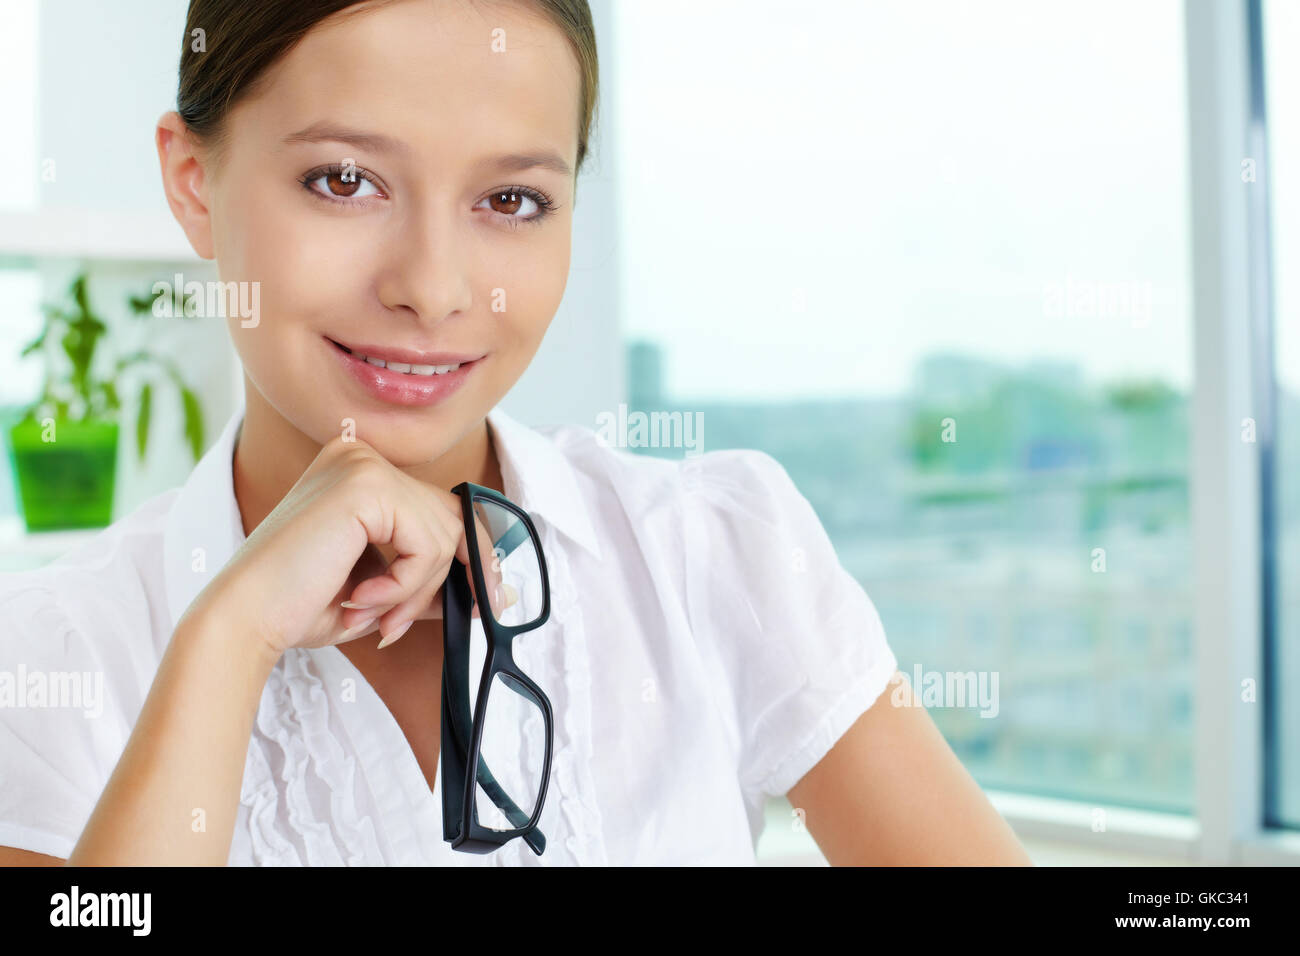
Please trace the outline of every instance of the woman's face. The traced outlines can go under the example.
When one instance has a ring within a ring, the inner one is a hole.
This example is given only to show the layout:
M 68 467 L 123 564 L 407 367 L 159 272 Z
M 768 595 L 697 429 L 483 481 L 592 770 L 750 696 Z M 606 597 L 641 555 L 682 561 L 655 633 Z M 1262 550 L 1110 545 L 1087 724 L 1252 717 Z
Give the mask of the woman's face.
M 260 317 L 251 328 L 238 315 L 229 318 L 230 332 L 248 378 L 265 401 L 296 429 L 322 445 L 353 420 L 356 433 L 400 467 L 434 460 L 465 436 L 515 383 L 534 356 L 564 293 L 569 265 L 580 86 L 578 65 L 563 33 L 522 5 L 443 0 L 399 0 L 354 7 L 316 27 L 264 77 L 265 85 L 229 113 L 229 146 L 218 167 L 205 170 L 199 190 L 206 198 L 207 222 L 186 229 L 198 249 L 217 258 L 222 281 L 260 282 Z M 335 346 L 477 355 L 475 363 L 446 379 L 368 369 Z M 421 396 L 458 378 L 456 389 L 431 404 Z M 517 156 L 552 158 L 561 168 L 508 161 Z

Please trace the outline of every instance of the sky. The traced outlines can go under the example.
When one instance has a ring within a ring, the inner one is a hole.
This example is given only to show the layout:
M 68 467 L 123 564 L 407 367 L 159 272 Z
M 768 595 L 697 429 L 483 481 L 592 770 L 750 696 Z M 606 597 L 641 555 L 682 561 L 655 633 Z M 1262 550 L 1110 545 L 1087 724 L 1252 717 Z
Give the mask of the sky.
M 655 4 L 615 2 L 614 51 L 601 62 L 617 91 L 617 174 L 620 180 L 620 278 L 627 332 L 665 345 L 668 394 L 714 399 L 896 395 L 908 389 L 916 360 L 930 352 L 963 352 L 1018 363 L 1042 358 L 1077 361 L 1090 381 L 1150 376 L 1187 389 L 1192 376 L 1185 52 L 1181 0 L 1130 2 L 819 2 L 798 6 L 764 0 L 656 0 Z

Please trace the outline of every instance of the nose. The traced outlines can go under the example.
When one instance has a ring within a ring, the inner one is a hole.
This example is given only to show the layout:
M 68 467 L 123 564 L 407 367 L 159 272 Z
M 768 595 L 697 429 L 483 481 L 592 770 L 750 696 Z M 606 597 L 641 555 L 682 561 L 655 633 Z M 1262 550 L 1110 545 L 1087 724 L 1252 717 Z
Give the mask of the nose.
M 473 300 L 467 237 L 457 233 L 458 225 L 450 214 L 427 210 L 411 216 L 401 228 L 394 229 L 390 239 L 380 251 L 382 265 L 376 291 L 382 303 L 392 311 L 410 310 L 423 325 L 434 326 L 454 314 L 468 312 Z

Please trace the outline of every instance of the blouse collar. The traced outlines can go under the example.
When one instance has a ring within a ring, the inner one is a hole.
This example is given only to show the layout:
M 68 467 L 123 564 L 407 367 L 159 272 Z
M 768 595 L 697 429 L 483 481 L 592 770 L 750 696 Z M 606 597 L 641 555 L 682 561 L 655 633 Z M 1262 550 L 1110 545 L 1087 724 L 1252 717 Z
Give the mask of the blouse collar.
M 167 599 L 173 628 L 201 590 L 225 564 L 246 539 L 233 488 L 233 453 L 245 410 L 242 396 L 218 439 L 202 457 L 172 503 L 164 539 L 164 569 Z M 599 559 L 602 553 L 572 464 L 551 438 L 515 420 L 498 406 L 486 415 L 499 457 L 506 496 L 536 519 L 541 518 Z

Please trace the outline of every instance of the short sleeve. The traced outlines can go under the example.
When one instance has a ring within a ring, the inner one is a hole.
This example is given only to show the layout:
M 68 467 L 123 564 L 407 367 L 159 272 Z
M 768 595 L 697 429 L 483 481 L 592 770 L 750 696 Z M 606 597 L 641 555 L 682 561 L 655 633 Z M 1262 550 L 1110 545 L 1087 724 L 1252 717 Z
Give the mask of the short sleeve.
M 124 746 L 128 730 L 110 688 L 117 687 L 124 662 L 96 652 L 65 611 L 59 594 L 40 578 L 23 573 L 0 575 L 0 844 L 67 859 L 75 845 Z
M 886 689 L 898 666 L 875 607 L 863 588 L 842 565 L 817 514 L 776 459 L 758 450 L 712 451 L 681 462 L 688 617 L 703 655 L 715 670 L 718 699 L 740 744 L 739 773 L 741 787 L 750 794 L 785 795 L 829 750 Z

